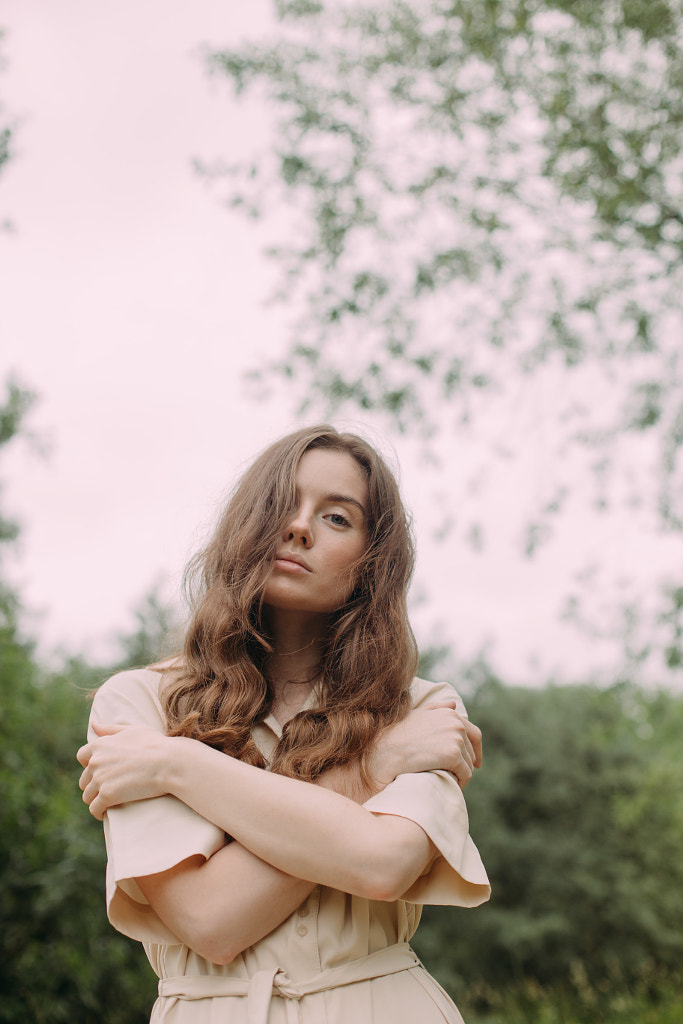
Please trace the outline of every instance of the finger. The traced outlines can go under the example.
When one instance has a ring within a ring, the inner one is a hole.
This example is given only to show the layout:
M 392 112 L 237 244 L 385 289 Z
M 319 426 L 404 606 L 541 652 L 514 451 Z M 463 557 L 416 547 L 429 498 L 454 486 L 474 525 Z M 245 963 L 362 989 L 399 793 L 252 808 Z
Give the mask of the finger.
M 473 773 L 473 768 L 463 759 L 454 773 L 459 786 L 463 790 L 472 777 Z
M 76 757 L 77 760 L 84 768 L 87 767 L 89 761 L 92 754 L 92 749 L 89 743 L 79 748 L 77 752 Z
M 105 724 L 92 721 L 91 726 L 98 736 L 114 735 L 130 727 L 128 724 Z
M 434 710 L 444 708 L 455 710 L 457 706 L 456 698 L 443 698 L 439 700 L 431 702 L 425 705 L 423 709 L 430 710 Z
M 83 788 L 83 794 L 82 798 L 85 803 L 89 805 L 99 796 L 99 791 L 97 785 L 91 778 Z
M 90 814 L 98 820 L 101 821 L 106 813 L 106 807 L 104 807 L 103 803 L 97 795 L 89 805 Z
M 462 771 L 467 782 L 472 776 L 474 771 L 475 763 L 474 752 L 468 738 L 467 740 L 466 736 L 461 751 L 461 759 Z
M 92 783 L 92 788 L 88 787 L 84 793 L 84 801 L 88 802 L 90 813 L 99 820 L 103 819 L 107 812 L 111 807 L 116 806 L 116 801 L 112 799 L 112 795 L 101 791 L 97 791 L 95 783 Z
M 90 769 L 86 766 L 79 779 L 79 787 L 83 792 L 86 787 L 92 779 L 92 773 Z
M 473 765 L 477 768 L 481 767 L 483 757 L 482 740 L 482 734 L 480 729 L 468 720 L 466 723 L 466 732 L 473 751 Z

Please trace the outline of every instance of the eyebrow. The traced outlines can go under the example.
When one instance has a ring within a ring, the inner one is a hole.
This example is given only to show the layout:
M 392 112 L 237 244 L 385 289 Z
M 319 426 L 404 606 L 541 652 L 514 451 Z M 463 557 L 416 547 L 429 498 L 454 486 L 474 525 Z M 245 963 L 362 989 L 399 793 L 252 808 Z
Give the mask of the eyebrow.
M 357 507 L 361 512 L 367 519 L 367 512 L 363 505 L 356 499 L 349 496 L 336 493 L 327 494 L 325 500 L 332 503 L 346 503 Z

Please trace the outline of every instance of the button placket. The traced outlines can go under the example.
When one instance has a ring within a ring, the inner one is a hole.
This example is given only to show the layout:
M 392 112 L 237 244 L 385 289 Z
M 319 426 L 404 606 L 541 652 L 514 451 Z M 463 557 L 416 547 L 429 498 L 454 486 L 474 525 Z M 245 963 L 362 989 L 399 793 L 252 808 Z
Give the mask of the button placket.
M 316 887 L 292 915 L 290 936 L 298 947 L 298 958 L 299 968 L 303 973 L 308 972 L 311 976 L 322 969 L 320 953 L 318 942 L 318 917 L 320 906 L 320 888 Z

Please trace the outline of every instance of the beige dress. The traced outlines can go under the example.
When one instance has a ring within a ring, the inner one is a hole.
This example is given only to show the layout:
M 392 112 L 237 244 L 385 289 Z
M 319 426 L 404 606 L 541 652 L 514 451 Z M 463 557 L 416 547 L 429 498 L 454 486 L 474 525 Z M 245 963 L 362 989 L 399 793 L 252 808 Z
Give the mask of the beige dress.
M 164 870 L 195 854 L 209 857 L 226 843 L 225 833 L 170 795 L 109 810 L 104 825 L 108 857 L 106 891 L 108 918 L 116 929 L 142 943 L 159 980 L 159 996 L 152 1013 L 151 1024 L 438 1024 L 463 1022 L 454 1003 L 424 969 L 408 943 L 417 927 L 423 903 L 474 907 L 489 899 L 490 887 L 479 854 L 468 834 L 468 817 L 462 793 L 450 773 L 438 771 L 402 775 L 364 805 L 373 812 L 402 816 L 417 822 L 434 842 L 439 854 L 401 900 L 392 903 L 372 901 L 319 885 L 285 922 L 227 965 L 213 965 L 187 947 L 161 922 L 133 879 Z M 163 731 L 164 718 L 159 698 L 160 672 L 147 669 L 121 673 L 103 685 L 94 699 L 91 722 L 145 724 Z M 412 689 L 415 706 L 453 694 L 450 686 L 415 679 Z M 271 715 L 253 731 L 255 740 L 268 759 L 282 730 Z

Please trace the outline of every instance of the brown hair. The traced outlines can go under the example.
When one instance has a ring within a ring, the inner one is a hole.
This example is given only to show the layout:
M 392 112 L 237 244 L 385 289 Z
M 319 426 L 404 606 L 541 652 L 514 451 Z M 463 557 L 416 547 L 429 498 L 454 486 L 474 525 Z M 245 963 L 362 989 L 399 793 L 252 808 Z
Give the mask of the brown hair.
M 322 653 L 320 698 L 316 706 L 298 713 L 286 724 L 272 760 L 272 771 L 312 781 L 326 768 L 358 760 L 364 773 L 363 755 L 380 729 L 403 718 L 410 706 L 408 689 L 417 667 L 417 650 L 407 616 L 406 596 L 415 558 L 410 531 L 395 479 L 380 455 L 363 439 L 325 425 L 301 429 L 272 444 L 250 466 L 239 481 L 207 546 L 191 560 L 184 579 L 192 610 L 179 669 L 173 670 L 163 695 L 169 733 L 193 737 L 249 763 L 265 767 L 264 759 L 251 736 L 251 727 L 267 715 L 274 699 L 263 668 L 271 646 L 262 621 L 262 597 L 280 537 L 295 504 L 295 478 L 300 458 L 310 449 L 323 448 L 350 454 L 366 474 L 369 496 L 367 515 L 368 548 L 357 565 L 354 590 L 344 606 L 332 614 Z

